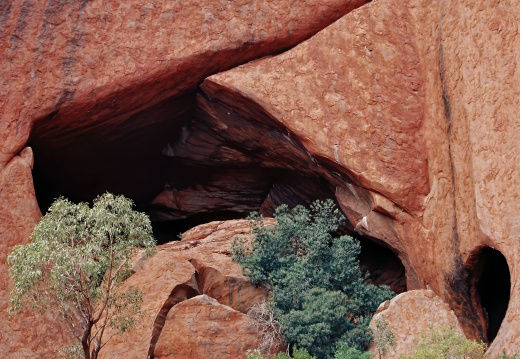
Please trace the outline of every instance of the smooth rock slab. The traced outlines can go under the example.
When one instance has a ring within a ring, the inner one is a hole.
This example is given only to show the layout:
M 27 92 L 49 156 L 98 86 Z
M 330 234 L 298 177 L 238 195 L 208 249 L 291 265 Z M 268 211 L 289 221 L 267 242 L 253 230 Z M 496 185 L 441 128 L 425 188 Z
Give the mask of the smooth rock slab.
M 216 300 L 206 295 L 201 295 L 183 302 L 174 307 L 170 312 L 155 351 L 155 358 L 167 359 L 219 359 L 224 358 L 235 359 L 244 358 L 247 350 L 257 348 L 259 344 L 258 333 L 248 325 L 249 316 L 221 304 Z

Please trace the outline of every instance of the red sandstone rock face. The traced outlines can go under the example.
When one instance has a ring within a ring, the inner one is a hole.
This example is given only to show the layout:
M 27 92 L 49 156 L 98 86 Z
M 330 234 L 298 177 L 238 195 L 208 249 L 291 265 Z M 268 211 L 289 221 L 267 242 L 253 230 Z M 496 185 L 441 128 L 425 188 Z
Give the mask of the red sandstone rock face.
M 200 358 L 217 359 L 223 358 L 240 359 L 244 358 L 246 351 L 259 346 L 258 334 L 248 325 L 249 316 L 220 303 L 216 300 L 206 295 L 201 295 L 183 302 L 174 307 L 170 312 L 155 351 L 155 358 L 196 359 Z
M 383 240 L 398 253 L 406 268 L 409 289 L 430 286 L 453 308 L 468 336 L 478 339 L 486 337 L 484 315 L 467 278 L 473 268 L 466 264 L 469 257 L 485 245 L 503 251 L 513 274 L 517 271 L 517 192 L 518 171 L 515 111 L 519 92 L 516 76 L 515 25 L 520 18 L 516 5 L 497 2 L 483 8 L 475 2 L 416 2 L 388 0 L 373 2 L 347 15 L 312 38 L 281 55 L 256 61 L 208 78 L 201 86 L 203 93 L 198 99 L 200 114 L 197 119 L 226 142 L 237 144 L 247 151 L 254 140 L 253 132 L 242 130 L 248 126 L 271 134 L 279 132 L 278 162 L 275 155 L 263 156 L 264 166 L 294 168 L 306 174 L 317 173 L 335 189 L 337 200 L 357 232 Z M 490 349 L 493 356 L 504 346 L 517 351 L 515 323 L 517 302 L 514 288 L 511 303 L 501 330 Z M 201 143 L 198 122 L 187 128 L 189 138 L 176 148 L 181 153 L 196 152 L 194 144 Z M 229 161 L 240 156 L 221 153 L 217 158 Z M 492 61 L 497 56 L 501 58 L 501 67 Z
M 204 94 L 197 98 L 198 118 L 182 132 L 187 134 L 173 148 L 176 155 L 196 161 L 210 151 L 214 160 L 224 164 L 246 162 L 250 153 L 265 167 L 290 169 L 304 176 L 325 178 L 356 232 L 383 240 L 397 253 L 406 267 L 409 289 L 422 286 L 417 270 L 424 269 L 411 261 L 416 260 L 410 247 L 417 245 L 412 236 L 399 236 L 399 227 L 420 226 L 425 197 L 429 190 L 429 182 L 426 143 L 423 136 L 424 116 L 424 98 L 420 54 L 414 41 L 414 21 L 405 4 L 382 2 L 365 6 L 347 15 L 305 42 L 281 55 L 258 60 L 229 71 L 209 77 L 200 87 Z M 242 154 L 230 155 L 230 151 L 211 151 L 211 144 L 204 145 L 207 128 L 215 134 L 211 137 Z
M 248 236 L 250 231 L 248 221 L 244 220 L 213 222 L 196 227 L 184 234 L 182 241 L 169 243 L 157 248 L 157 253 L 151 258 L 138 258 L 134 265 L 134 274 L 126 281 L 126 285 L 134 287 L 143 291 L 143 311 L 145 315 L 136 330 L 113 338 L 102 351 L 103 357 L 143 358 L 149 355 L 158 358 L 218 358 L 227 352 L 230 358 L 243 358 L 247 350 L 257 348 L 259 337 L 249 329 L 247 312 L 251 306 L 268 298 L 268 292 L 264 289 L 253 286 L 242 273 L 242 269 L 229 255 L 232 241 L 237 236 Z
M 59 187 L 71 186 L 95 193 L 100 188 L 87 176 L 98 168 L 114 171 L 110 180 L 121 178 L 118 167 L 101 163 L 110 156 L 117 165 L 126 156 L 131 168 L 139 155 L 147 165 L 126 176 L 118 191 L 126 192 L 126 183 L 138 178 L 139 200 L 149 201 L 156 220 L 172 220 L 222 210 L 240 214 L 256 208 L 268 214 L 283 201 L 295 204 L 333 195 L 350 221 L 350 230 L 382 241 L 396 253 L 406 267 L 408 289 L 429 287 L 451 307 L 468 337 L 485 338 L 485 315 L 468 278 L 468 260 L 483 246 L 495 247 L 505 255 L 512 274 L 511 303 L 501 328 L 489 351 L 494 356 L 505 347 L 512 352 L 520 349 L 518 314 L 519 204 L 519 149 L 517 112 L 520 91 L 517 25 L 520 21 L 519 5 L 513 1 L 418 1 L 376 0 L 345 16 L 304 43 L 280 55 L 259 60 L 208 78 L 200 88 L 194 112 L 185 112 L 192 107 L 196 84 L 208 75 L 294 45 L 362 2 L 337 2 L 330 7 L 316 3 L 248 3 L 229 8 L 201 2 L 149 6 L 133 2 L 111 7 L 99 1 L 30 7 L 29 2 L 9 3 L 0 16 L 2 60 L 0 175 L 6 178 L 7 164 L 25 144 L 33 121 L 37 121 L 34 141 L 42 148 L 55 146 L 47 155 L 68 157 L 63 168 L 85 169 L 79 176 L 69 178 L 53 168 Z M 214 248 L 200 259 L 183 257 L 175 271 L 161 249 L 156 258 L 140 263 L 146 271 L 137 270 L 131 278 L 145 290 L 148 314 L 139 333 L 113 342 L 111 352 L 121 354 L 127 344 L 136 342 L 136 353 L 146 355 L 151 339 L 167 321 L 170 305 L 193 295 L 195 269 L 200 270 L 203 290 L 244 312 L 240 298 L 257 298 L 252 292 L 243 297 L 245 283 L 219 269 L 225 257 Z M 10 199 L 0 203 L 2 244 L 24 242 L 30 230 L 25 224 L 39 217 L 28 209 L 29 221 L 16 214 L 14 202 L 30 193 L 30 171 L 25 167 L 22 187 L 11 190 L 15 182 L 4 180 L 0 194 Z M 130 143 L 127 147 L 100 147 L 88 163 L 81 155 L 96 147 L 69 145 L 93 140 L 112 142 L 118 136 Z M 148 153 L 138 152 L 149 146 L 165 156 L 159 161 L 148 161 Z M 156 279 L 166 290 L 159 295 L 154 292 L 157 287 L 148 275 L 152 270 L 157 265 Z M 149 131 L 145 124 L 168 123 L 172 128 Z M 136 154 L 128 149 L 139 144 L 134 135 L 143 142 Z M 198 247 L 183 241 L 188 253 Z M 163 250 L 177 253 L 178 243 Z M 189 120 L 182 130 L 178 128 L 186 116 Z M 11 228 L 21 225 L 22 230 L 15 235 Z M 4 339 L 17 331 L 7 329 Z M 224 288 L 214 285 L 224 280 Z M 21 163 L 16 156 L 10 163 Z
M 440 328 L 444 326 L 455 329 L 463 336 L 463 331 L 453 311 L 431 290 L 414 290 L 402 294 L 382 304 L 373 318 L 370 325 L 375 334 L 378 335 L 378 322 L 383 324 L 380 328 L 386 324 L 387 334 L 392 333 L 394 337 L 395 345 L 384 357 L 390 359 L 397 359 L 404 355 L 413 355 L 412 349 L 415 339 L 419 338 L 422 332 L 427 332 L 430 325 Z M 370 349 L 377 357 L 378 349 L 373 343 Z
M 8 273 L 7 256 L 14 246 L 27 243 L 31 232 L 41 216 L 35 196 L 31 173 L 33 162 L 33 154 L 31 148 L 25 148 L 19 155 L 14 157 L 0 172 L 0 323 L 0 352 L 3 357 L 16 358 L 28 358 L 55 357 L 57 349 L 69 342 L 67 327 L 51 316 L 28 312 L 22 312 L 10 319 L 5 311 L 9 305 L 9 292 L 12 288 L 12 282 Z
M 0 124 L 2 136 L 0 151 L 0 169 L 24 146 L 34 121 L 38 121 L 38 136 L 44 136 L 52 142 L 58 137 L 70 139 L 71 133 L 94 132 L 98 138 L 114 130 L 113 138 L 150 124 L 150 119 L 137 119 L 135 115 L 145 109 L 178 95 L 195 90 L 196 85 L 208 75 L 264 55 L 271 54 L 294 45 L 318 31 L 349 11 L 363 4 L 363 0 L 308 1 L 262 2 L 193 1 L 187 2 L 146 3 L 138 0 L 122 3 L 97 1 L 53 2 L 43 1 L 31 2 L 15 1 L 4 4 L 0 18 L 2 63 L 0 77 L 2 81 Z M 123 132 L 119 126 L 133 116 Z M 186 104 L 177 108 L 177 113 L 185 112 Z

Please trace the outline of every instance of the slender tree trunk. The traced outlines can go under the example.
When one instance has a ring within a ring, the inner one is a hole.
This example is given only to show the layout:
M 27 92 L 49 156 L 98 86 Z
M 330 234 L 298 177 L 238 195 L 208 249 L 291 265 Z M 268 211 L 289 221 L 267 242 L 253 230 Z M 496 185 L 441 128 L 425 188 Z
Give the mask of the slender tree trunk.
M 90 353 L 90 339 L 92 327 L 93 324 L 89 321 L 86 325 L 86 326 L 83 333 L 82 340 L 82 346 L 84 353 L 85 359 L 92 359 Z
M 94 349 L 92 350 L 91 357 L 90 359 L 97 359 L 99 354 L 99 352 L 101 348 L 100 342 L 98 341 L 97 340 L 94 344 Z

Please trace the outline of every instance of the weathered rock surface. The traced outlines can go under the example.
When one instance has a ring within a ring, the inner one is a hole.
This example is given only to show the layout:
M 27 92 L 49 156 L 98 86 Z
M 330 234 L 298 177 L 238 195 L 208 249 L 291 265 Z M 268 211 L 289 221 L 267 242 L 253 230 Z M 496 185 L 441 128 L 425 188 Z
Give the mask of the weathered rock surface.
M 370 3 L 349 14 L 298 46 L 280 55 L 255 61 L 226 72 L 209 77 L 201 86 L 202 94 L 197 97 L 197 119 L 185 127 L 185 135 L 172 146 L 175 157 L 201 162 L 210 154 L 213 161 L 222 165 L 261 163 L 262 167 L 290 171 L 303 177 L 321 179 L 323 188 L 333 193 L 349 220 L 353 231 L 384 241 L 396 252 L 406 268 L 409 288 L 421 288 L 420 271 L 430 270 L 413 263 L 410 257 L 416 244 L 415 236 L 420 235 L 424 201 L 430 189 L 428 171 L 427 144 L 424 137 L 425 105 L 424 81 L 420 65 L 421 54 L 415 43 L 414 22 L 406 4 L 389 2 Z M 295 197 L 307 197 L 302 189 Z M 415 234 L 400 235 L 399 231 L 411 232 Z
M 319 1 L 249 2 L 236 2 L 200 0 L 187 3 L 147 3 L 137 0 L 124 3 L 97 1 L 60 2 L 38 1 L 34 2 L 10 1 L 3 5 L 0 19 L 2 64 L 0 76 L 2 80 L 0 133 L 5 137 L 0 146 L 0 167 L 4 166 L 25 144 L 33 123 L 37 121 L 38 135 L 54 141 L 58 138 L 70 140 L 73 133 L 95 132 L 96 138 L 107 136 L 114 138 L 143 127 L 162 117 L 139 118 L 139 112 L 186 92 L 194 91 L 197 83 L 210 74 L 227 69 L 249 60 L 293 46 L 366 1 L 360 0 L 336 0 L 325 3 Z M 185 111 L 184 105 L 170 111 L 170 115 Z M 120 128 L 129 118 L 131 122 Z
M 143 358 L 148 355 L 163 358 L 199 358 L 210 357 L 202 354 L 219 356 L 228 351 L 231 358 L 244 357 L 246 350 L 257 348 L 258 338 L 247 327 L 248 317 L 246 313 L 252 305 L 267 299 L 268 294 L 267 290 L 253 286 L 242 273 L 242 269 L 229 255 L 232 242 L 237 235 L 247 237 L 250 232 L 248 220 L 236 220 L 223 222 L 213 222 L 196 227 L 184 234 L 182 241 L 169 243 L 158 247 L 155 256 L 137 258 L 134 265 L 134 273 L 124 284 L 143 291 L 143 311 L 145 315 L 136 330 L 125 334 L 113 337 L 103 350 L 103 357 Z
M 493 1 L 484 6 L 477 2 L 463 2 L 449 1 L 440 8 L 440 32 L 442 48 L 441 54 L 443 95 L 446 102 L 446 116 L 449 124 L 450 156 L 454 179 L 457 236 L 453 238 L 459 247 L 464 263 L 483 246 L 489 246 L 498 250 L 506 257 L 511 274 L 511 300 L 501 328 L 489 351 L 492 356 L 497 356 L 504 347 L 511 353 L 520 350 L 520 287 L 518 283 L 520 252 L 520 219 L 518 215 L 520 207 L 520 151 L 518 110 L 520 103 L 520 73 L 518 69 L 520 61 L 518 29 L 517 25 L 520 20 L 520 9 L 516 1 Z M 471 30 L 471 37 L 462 34 L 460 29 Z
M 399 358 L 403 355 L 409 355 L 413 354 L 412 349 L 416 338 L 420 337 L 421 333 L 429 330 L 429 325 L 439 328 L 445 326 L 456 330 L 463 336 L 462 329 L 454 313 L 446 303 L 431 290 L 413 290 L 399 295 L 391 300 L 381 304 L 376 315 L 372 319 L 370 326 L 377 336 L 378 327 L 377 322 L 382 323 L 379 328 L 384 328 L 387 334 L 393 333 L 395 346 L 390 348 L 389 352 L 384 357 L 390 359 Z M 373 343 L 370 349 L 377 355 L 378 349 Z
M 220 303 L 216 300 L 206 295 L 201 295 L 183 302 L 173 308 L 168 315 L 165 326 L 155 350 L 155 358 L 161 358 L 196 359 L 200 358 L 217 359 L 223 358 L 238 359 L 244 358 L 247 350 L 259 347 L 258 333 L 248 325 L 249 316 Z
M 39 220 L 41 215 L 35 196 L 31 172 L 33 164 L 33 154 L 31 148 L 25 148 L 19 155 L 14 157 L 0 172 L 0 323 L 0 353 L 7 358 L 26 358 L 55 357 L 56 351 L 62 346 L 68 343 L 68 328 L 51 316 L 32 312 L 22 312 L 10 319 L 5 311 L 9 305 L 9 292 L 12 288 L 12 281 L 10 277 L 7 262 L 7 256 L 14 246 L 27 243 L 30 235 L 35 225 Z M 49 343 L 43 346 L 42 343 Z
M 385 0 L 373 2 L 345 16 L 310 39 L 280 55 L 255 61 L 208 78 L 201 86 L 202 95 L 197 98 L 198 116 L 175 149 L 180 156 L 197 159 L 196 144 L 203 143 L 201 133 L 208 130 L 224 143 L 233 145 L 243 153 L 253 152 L 266 167 L 283 167 L 325 179 L 336 192 L 336 198 L 357 232 L 384 241 L 398 254 L 406 268 L 409 289 L 430 287 L 452 307 L 468 336 L 477 339 L 486 338 L 486 314 L 468 279 L 472 269 L 468 259 L 486 245 L 504 252 L 511 271 L 515 274 L 519 248 L 517 238 L 519 193 L 515 184 L 519 180 L 517 155 L 520 151 L 515 129 L 519 122 L 514 115 L 518 100 L 517 41 L 515 25 L 520 18 L 517 3 L 496 1 L 485 8 L 473 1 L 446 1 L 422 2 Z M 515 278 L 513 273 L 511 302 L 501 330 L 490 349 L 494 355 L 503 347 L 517 350 L 518 333 L 514 330 L 517 310 Z M 236 162 L 240 155 L 206 150 L 223 163 Z M 260 141 L 255 141 L 254 128 L 263 134 Z M 497 55 L 501 60 L 499 67 L 493 60 Z M 260 151 L 264 142 L 269 150 Z
M 207 76 L 263 55 L 285 50 L 363 2 L 305 3 L 258 2 L 236 3 L 195 2 L 149 6 L 136 1 L 110 7 L 100 1 L 60 4 L 9 3 L 0 13 L 2 64 L 0 169 L 25 145 L 33 121 L 37 122 L 32 140 L 47 165 L 38 175 L 40 189 L 54 186 L 48 197 L 60 192 L 90 198 L 106 189 L 129 194 L 158 221 L 189 220 L 193 222 L 240 216 L 254 208 L 268 214 L 280 203 L 298 204 L 334 195 L 349 221 L 347 229 L 386 244 L 405 265 L 408 289 L 431 288 L 454 312 L 468 338 L 487 339 L 487 312 L 475 287 L 475 260 L 484 246 L 503 252 L 511 273 L 511 300 L 501 327 L 489 350 L 493 357 L 503 349 L 520 351 L 519 219 L 520 148 L 518 111 L 520 98 L 519 41 L 520 6 L 516 0 L 496 0 L 484 3 L 473 0 L 376 0 L 348 14 L 310 39 L 283 54 L 258 60 L 206 79 L 193 99 L 197 84 Z M 148 304 L 153 314 L 163 310 L 162 321 L 150 314 L 147 328 L 166 324 L 168 306 L 179 298 L 188 298 L 196 267 L 202 274 L 197 285 L 238 310 L 240 300 L 213 284 L 225 280 L 228 288 L 242 288 L 216 267 L 225 254 L 213 253 L 202 260 L 184 257 L 185 276 L 177 279 L 165 267 L 166 291 Z M 154 283 L 137 269 L 134 280 L 151 292 Z M 149 331 L 139 350 L 145 353 L 153 331 Z

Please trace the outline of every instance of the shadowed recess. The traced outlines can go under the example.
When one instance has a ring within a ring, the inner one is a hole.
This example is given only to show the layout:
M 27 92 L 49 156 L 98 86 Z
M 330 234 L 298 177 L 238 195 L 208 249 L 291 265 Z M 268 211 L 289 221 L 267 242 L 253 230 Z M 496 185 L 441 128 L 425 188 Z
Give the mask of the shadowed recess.
M 507 311 L 510 299 L 511 283 L 510 271 L 506 259 L 502 253 L 495 249 L 488 247 L 483 247 L 468 259 L 468 267 L 470 275 L 470 283 L 472 296 L 472 300 L 482 308 L 482 314 L 487 326 L 487 340 L 491 343 L 496 337 Z
M 380 244 L 373 239 L 366 237 L 354 236 L 361 242 L 361 253 L 359 257 L 360 263 L 360 268 L 363 274 L 368 273 L 369 282 L 376 285 L 388 285 L 393 292 L 399 294 L 407 291 L 407 285 L 405 268 L 403 264 L 396 254 L 390 249 Z

